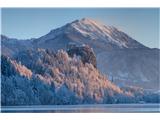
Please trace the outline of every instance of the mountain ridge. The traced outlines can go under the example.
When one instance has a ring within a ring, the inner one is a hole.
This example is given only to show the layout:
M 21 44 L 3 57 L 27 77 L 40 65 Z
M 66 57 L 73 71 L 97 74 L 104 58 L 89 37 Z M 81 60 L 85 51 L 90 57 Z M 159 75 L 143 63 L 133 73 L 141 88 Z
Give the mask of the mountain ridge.
M 82 39 L 88 39 L 93 41 L 98 42 L 98 39 L 101 43 L 102 42 L 107 45 L 107 44 L 111 44 L 111 46 L 114 46 L 118 48 L 148 48 L 146 47 L 132 38 L 128 36 L 128 35 L 123 32 L 112 26 L 106 26 L 102 24 L 98 23 L 92 19 L 84 18 L 80 20 L 76 20 L 61 27 L 56 29 L 51 30 L 49 33 L 37 39 L 38 42 L 42 41 L 42 42 L 48 39 L 48 40 L 50 39 L 54 40 L 58 35 L 65 35 L 71 39 L 76 39 L 76 37 L 75 35 L 79 36 L 81 39 L 73 42 L 84 42 L 86 41 Z M 119 37 L 122 36 L 121 38 Z M 42 39 L 44 40 L 41 40 Z
M 136 46 L 139 47 L 146 48 L 146 46 L 142 45 L 143 44 L 137 42 L 137 41 L 130 37 L 122 31 L 113 26 L 106 26 L 103 24 L 92 19 L 88 18 L 81 18 L 83 19 L 73 21 L 64 25 L 64 26 L 57 28 L 53 29 L 48 33 L 42 36 L 37 38 L 33 38 L 27 39 L 25 40 L 30 40 L 39 41 L 41 39 L 45 40 L 46 39 L 52 39 L 58 35 L 61 34 L 65 34 L 70 33 L 70 31 L 78 32 L 85 36 L 86 35 L 90 35 L 88 36 L 93 38 L 91 39 L 97 39 L 96 36 L 97 35 L 99 36 L 97 37 L 103 36 L 103 37 L 99 39 L 108 39 L 108 42 L 114 42 L 112 43 L 116 44 L 121 48 L 128 48 L 125 43 L 119 43 L 121 45 L 118 45 L 118 43 L 119 41 L 115 41 L 116 38 L 115 37 L 113 33 L 116 32 L 118 32 L 122 34 L 124 38 L 120 40 L 120 41 L 124 39 L 125 39 L 123 42 L 127 42 L 129 41 L 124 41 L 127 39 L 129 39 L 133 41 L 136 41 L 136 45 L 137 43 L 141 46 Z M 91 35 L 88 34 L 96 31 L 98 31 L 98 33 Z M 4 35 L 1 35 L 2 41 Z M 115 39 L 110 40 L 113 36 Z M 86 32 L 87 29 L 89 33 Z M 16 39 L 14 38 L 9 38 L 12 39 Z M 48 36 L 48 38 L 45 37 Z M 56 36 L 55 34 L 56 32 Z M 17 38 L 16 40 L 18 40 Z

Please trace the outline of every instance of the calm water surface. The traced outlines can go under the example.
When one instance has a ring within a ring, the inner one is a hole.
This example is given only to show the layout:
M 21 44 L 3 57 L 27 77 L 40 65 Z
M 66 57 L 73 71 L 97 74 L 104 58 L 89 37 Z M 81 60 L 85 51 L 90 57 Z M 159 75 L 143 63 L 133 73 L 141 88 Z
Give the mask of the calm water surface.
M 93 104 L 95 105 L 91 104 L 93 105 L 50 105 L 32 106 L 6 106 L 1 107 L 1 112 L 51 112 L 55 113 L 59 112 L 63 113 L 68 112 L 70 113 L 75 112 L 83 112 L 81 113 L 88 112 L 112 113 L 117 113 L 124 112 L 122 113 L 135 112 L 160 112 L 160 104 L 99 104 L 97 105 Z

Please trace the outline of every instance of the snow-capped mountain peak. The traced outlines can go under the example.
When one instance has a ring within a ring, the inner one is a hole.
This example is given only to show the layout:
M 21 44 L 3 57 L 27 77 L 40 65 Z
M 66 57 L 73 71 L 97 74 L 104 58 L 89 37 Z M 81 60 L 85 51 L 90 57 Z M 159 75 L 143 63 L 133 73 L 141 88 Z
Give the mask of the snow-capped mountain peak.
M 58 44 L 57 42 L 65 43 L 66 41 L 67 40 L 71 42 L 81 43 L 90 44 L 91 42 L 96 45 L 99 44 L 103 45 L 104 49 L 106 46 L 106 48 L 110 47 L 111 48 L 121 48 L 119 49 L 126 48 L 145 48 L 145 46 L 141 44 L 120 30 L 112 26 L 107 26 L 103 24 L 102 23 L 89 18 L 82 18 L 84 19 L 76 20 L 61 27 L 56 29 L 51 30 L 49 33 L 43 36 L 36 40 L 38 44 L 43 44 L 49 41 L 52 42 L 49 40 L 55 41 L 55 39 L 57 39 L 56 44 Z M 60 39 L 62 40 L 57 40 Z
M 96 32 L 97 30 L 97 32 L 101 31 L 103 34 L 105 32 L 106 28 L 103 24 L 99 22 L 92 19 L 84 18 L 80 20 L 77 20 L 71 23 L 71 26 L 75 28 L 75 29 L 79 29 L 78 28 L 88 32 L 88 33 L 91 32 Z
M 112 26 L 106 26 L 103 24 L 92 19 L 86 18 L 84 18 L 80 20 L 77 20 L 69 24 L 67 24 L 68 29 L 66 30 L 70 30 L 66 33 L 70 33 L 71 28 L 73 32 L 73 28 L 74 30 L 74 32 L 79 33 L 83 36 L 89 38 L 93 40 L 97 40 L 101 42 L 103 42 L 107 44 L 112 44 L 119 47 L 120 48 L 132 48 L 145 47 L 139 43 L 120 30 Z
M 89 18 L 81 18 L 83 19 L 73 21 L 72 24 L 74 24 L 75 22 L 75 24 L 79 23 L 85 25 L 99 26 L 99 28 L 102 24 L 103 26 L 103 24 L 93 19 Z

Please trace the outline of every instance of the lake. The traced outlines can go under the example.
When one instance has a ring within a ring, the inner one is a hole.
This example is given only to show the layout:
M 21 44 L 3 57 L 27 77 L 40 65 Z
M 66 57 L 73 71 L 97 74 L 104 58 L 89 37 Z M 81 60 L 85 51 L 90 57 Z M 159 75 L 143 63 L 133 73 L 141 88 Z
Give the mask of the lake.
M 160 112 L 160 104 L 90 104 L 86 105 L 51 105 L 29 106 L 5 106 L 1 107 L 1 112 L 37 112 L 54 113 L 76 113 L 74 112 L 83 113 L 91 113 L 89 112 L 98 113 L 128 113 L 137 112 L 135 113 L 144 112 Z

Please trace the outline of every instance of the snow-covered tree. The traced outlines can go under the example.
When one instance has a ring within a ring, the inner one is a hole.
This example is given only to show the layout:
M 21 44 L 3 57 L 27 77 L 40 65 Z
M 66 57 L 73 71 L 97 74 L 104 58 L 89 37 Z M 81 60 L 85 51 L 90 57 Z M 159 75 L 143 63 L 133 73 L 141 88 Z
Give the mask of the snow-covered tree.
M 66 51 L 60 50 L 56 53 L 49 50 L 42 49 L 38 49 L 34 50 L 21 51 L 15 58 L 15 60 L 11 60 L 9 57 L 1 56 L 2 60 L 1 66 L 2 70 L 2 95 L 1 93 L 2 99 L 2 105 L 34 105 L 38 104 L 42 105 L 61 104 L 72 104 L 109 103 L 133 103 L 141 101 L 150 102 L 158 102 L 157 94 L 146 93 L 143 89 L 133 88 L 120 88 L 115 85 L 104 76 L 95 68 L 93 64 L 87 63 L 82 62 L 81 57 L 75 55 L 71 58 Z

